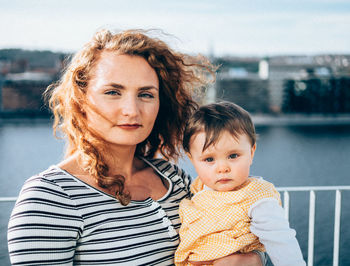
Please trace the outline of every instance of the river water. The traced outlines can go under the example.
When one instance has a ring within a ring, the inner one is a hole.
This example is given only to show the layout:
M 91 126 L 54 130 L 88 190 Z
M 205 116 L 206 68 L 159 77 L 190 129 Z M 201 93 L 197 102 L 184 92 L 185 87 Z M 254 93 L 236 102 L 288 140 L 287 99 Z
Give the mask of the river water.
M 287 186 L 325 186 L 350 185 L 350 125 L 319 126 L 258 126 L 256 131 L 259 135 L 257 149 L 251 171 L 251 175 L 258 175 L 273 183 L 278 187 Z M 0 197 L 6 197 L 17 196 L 24 181 L 32 175 L 37 173 L 58 162 L 63 158 L 64 142 L 53 137 L 50 122 L 45 120 L 23 120 L 15 121 L 0 122 Z M 315 236 L 314 265 L 332 265 L 333 243 L 334 192 L 316 192 L 316 221 Z M 308 202 L 309 196 L 307 192 L 295 192 L 291 194 L 290 207 L 290 225 L 297 231 L 297 235 L 305 260 L 307 260 L 308 212 Z M 350 192 L 342 192 L 342 200 L 340 265 L 350 265 L 349 251 L 350 241 L 350 231 L 349 227 L 350 213 Z M 14 202 L 0 202 L 0 265 L 10 265 L 6 242 L 6 231 L 8 219 Z M 194 170 L 187 160 L 183 158 L 179 163 L 193 177 L 197 176 Z

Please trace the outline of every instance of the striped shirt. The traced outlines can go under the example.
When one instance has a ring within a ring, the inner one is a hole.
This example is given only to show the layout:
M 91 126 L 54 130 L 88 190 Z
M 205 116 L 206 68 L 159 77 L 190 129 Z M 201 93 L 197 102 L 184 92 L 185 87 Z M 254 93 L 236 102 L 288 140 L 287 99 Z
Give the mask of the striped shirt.
M 8 229 L 8 244 L 10 258 L 12 265 L 173 265 L 174 254 L 179 242 L 178 232 L 180 225 L 180 221 L 178 213 L 179 204 L 182 199 L 190 197 L 190 178 L 180 169 L 174 165 L 161 159 L 143 160 L 169 182 L 169 188 L 166 194 L 160 199 L 156 201 L 150 198 L 140 201 L 132 201 L 126 206 L 121 205 L 115 198 L 90 186 L 56 166 L 52 166 L 47 170 L 27 180 L 20 193 L 10 219 Z

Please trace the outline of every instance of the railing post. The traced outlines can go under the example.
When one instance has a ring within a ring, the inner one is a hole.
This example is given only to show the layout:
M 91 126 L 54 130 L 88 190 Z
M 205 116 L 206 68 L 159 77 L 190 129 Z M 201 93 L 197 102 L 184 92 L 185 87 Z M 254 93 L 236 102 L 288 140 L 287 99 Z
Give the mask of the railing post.
M 284 195 L 283 193 L 284 199 L 284 205 L 285 217 L 288 221 L 289 219 L 289 193 L 288 191 L 284 191 Z
M 340 232 L 340 228 L 341 208 L 341 194 L 340 190 L 336 190 L 335 209 L 334 228 L 334 235 L 333 254 L 333 266 L 338 266 L 339 262 L 339 252 Z
M 315 216 L 315 204 L 316 196 L 314 190 L 310 190 L 309 212 L 309 224 L 308 243 L 308 266 L 313 266 L 314 248 L 314 236 Z

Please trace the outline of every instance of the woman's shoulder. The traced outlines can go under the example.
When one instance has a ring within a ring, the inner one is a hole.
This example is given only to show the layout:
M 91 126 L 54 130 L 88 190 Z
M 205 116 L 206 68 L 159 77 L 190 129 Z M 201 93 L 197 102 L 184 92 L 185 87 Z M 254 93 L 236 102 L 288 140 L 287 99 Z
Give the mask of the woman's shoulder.
M 32 197 L 45 198 L 70 198 L 66 190 L 67 184 L 77 183 L 76 182 L 73 177 L 69 175 L 57 166 L 51 166 L 42 172 L 31 177 L 26 180 L 20 192 L 19 199 L 24 198 Z
M 9 230 L 11 230 L 18 225 L 25 227 L 34 221 L 38 224 L 38 227 L 32 229 L 37 232 L 42 229 L 41 224 L 47 231 L 47 225 L 53 224 L 55 226 L 65 224 L 70 227 L 74 222 L 79 227 L 83 220 L 82 216 L 77 207 L 76 201 L 71 196 L 67 184 L 75 180 L 56 166 L 52 166 L 46 170 L 29 178 L 22 187 L 12 212 L 9 224 Z
M 176 165 L 176 164 L 164 159 L 160 158 L 143 158 L 144 161 L 149 164 L 149 165 L 168 177 L 170 178 L 177 175 L 184 176 L 188 176 L 185 171 Z
M 160 174 L 170 179 L 173 183 L 178 184 L 182 183 L 186 188 L 188 190 L 191 183 L 191 177 L 181 168 L 174 163 L 170 162 L 167 160 L 160 158 L 151 158 L 153 159 L 147 158 L 143 158 L 144 161 L 148 164 Z
M 30 186 L 38 184 L 46 184 L 59 185 L 59 183 L 63 181 L 67 181 L 71 180 L 71 182 L 73 178 L 60 168 L 56 165 L 52 165 L 47 169 L 33 176 L 26 180 L 25 185 Z

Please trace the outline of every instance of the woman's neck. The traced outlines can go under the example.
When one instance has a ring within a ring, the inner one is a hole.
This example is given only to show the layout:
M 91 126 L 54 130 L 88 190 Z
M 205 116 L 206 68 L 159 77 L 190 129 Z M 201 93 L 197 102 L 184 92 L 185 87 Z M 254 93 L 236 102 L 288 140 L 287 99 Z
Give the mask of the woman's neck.
M 109 170 L 107 175 L 115 175 L 120 174 L 124 176 L 126 180 L 130 178 L 135 171 L 139 168 L 140 163 L 137 158 L 134 158 L 135 154 L 136 146 L 132 147 L 128 146 L 117 146 L 112 144 L 108 146 L 108 151 L 103 153 L 102 153 L 104 161 L 108 166 Z M 89 176 L 89 174 L 84 166 L 84 162 L 83 155 L 77 152 L 72 155 L 65 159 L 65 160 L 58 164 L 58 166 L 65 170 L 74 175 L 85 176 Z
M 121 146 L 111 146 L 113 147 L 109 147 L 109 150 L 105 157 L 106 162 L 109 168 L 109 174 L 113 175 L 117 174 L 121 174 L 127 179 L 132 176 L 133 172 L 135 172 L 135 159 L 136 161 L 135 154 L 136 146 L 132 147 L 128 146 L 127 147 Z

